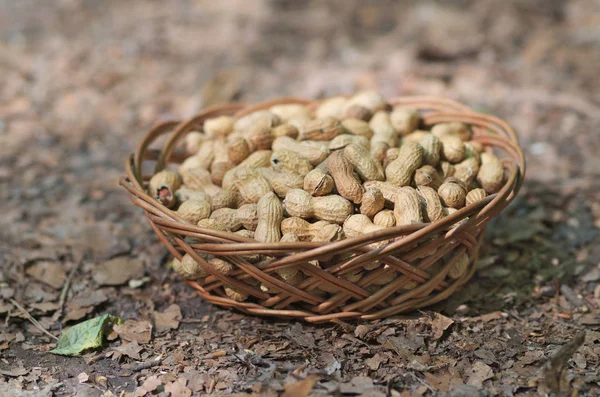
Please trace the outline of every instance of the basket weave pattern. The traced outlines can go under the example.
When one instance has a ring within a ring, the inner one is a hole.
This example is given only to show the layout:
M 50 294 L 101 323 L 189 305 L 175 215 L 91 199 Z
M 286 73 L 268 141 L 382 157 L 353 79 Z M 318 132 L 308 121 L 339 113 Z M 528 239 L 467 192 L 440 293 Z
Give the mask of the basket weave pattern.
M 315 108 L 319 102 L 290 98 L 284 98 L 251 106 L 232 104 L 208 108 L 189 120 L 165 122 L 153 128 L 126 162 L 127 175 L 119 181 L 128 192 L 133 203 L 142 208 L 152 228 L 171 254 L 180 259 L 186 252 L 211 274 L 200 281 L 187 281 L 207 302 L 226 307 L 233 307 L 245 313 L 302 319 L 314 323 L 350 319 L 373 320 L 431 305 L 445 299 L 471 278 L 475 271 L 479 250 L 487 223 L 512 201 L 520 188 L 525 173 L 525 161 L 514 130 L 503 121 L 495 117 L 476 113 L 469 108 L 452 100 L 428 97 L 398 97 L 388 101 L 395 108 L 402 107 L 418 109 L 426 126 L 444 122 L 458 121 L 471 125 L 473 132 L 473 140 L 484 144 L 487 150 L 495 149 L 501 157 L 507 176 L 504 187 L 498 192 L 475 204 L 465 207 L 435 223 L 393 227 L 369 234 L 334 242 L 260 243 L 246 237 L 199 227 L 187 223 L 147 194 L 145 187 L 151 175 L 142 175 L 143 162 L 155 162 L 154 171 L 158 172 L 170 163 L 180 163 L 186 157 L 174 150 L 188 132 L 198 129 L 206 119 L 222 115 L 240 116 L 278 104 L 299 103 Z M 307 276 L 299 285 L 293 286 L 278 278 L 276 270 L 295 266 Z M 218 272 L 198 254 L 210 254 L 234 264 L 235 270 L 226 276 Z M 448 273 L 465 252 L 469 256 L 468 269 L 457 279 L 448 278 Z M 230 299 L 224 292 L 223 285 L 229 285 L 249 295 L 249 300 L 240 302 Z M 346 278 L 365 265 L 373 264 L 356 283 Z M 244 257 L 258 254 L 270 259 L 252 265 Z M 149 148 L 157 139 L 170 133 L 161 149 Z M 319 268 L 309 262 L 316 260 L 326 261 L 327 267 Z M 260 283 L 268 287 L 268 293 L 261 290 Z M 390 279 L 384 286 L 377 280 Z

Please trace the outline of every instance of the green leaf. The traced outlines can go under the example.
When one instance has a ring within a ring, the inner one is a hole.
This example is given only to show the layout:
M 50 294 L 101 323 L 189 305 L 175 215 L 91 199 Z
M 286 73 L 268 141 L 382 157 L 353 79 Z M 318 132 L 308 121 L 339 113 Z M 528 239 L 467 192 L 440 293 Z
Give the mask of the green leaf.
M 94 348 L 101 347 L 104 337 L 110 330 L 113 324 L 121 324 L 121 319 L 110 314 L 107 314 L 79 323 L 65 330 L 61 335 L 56 346 L 50 353 L 69 356 L 78 355 L 84 350 Z

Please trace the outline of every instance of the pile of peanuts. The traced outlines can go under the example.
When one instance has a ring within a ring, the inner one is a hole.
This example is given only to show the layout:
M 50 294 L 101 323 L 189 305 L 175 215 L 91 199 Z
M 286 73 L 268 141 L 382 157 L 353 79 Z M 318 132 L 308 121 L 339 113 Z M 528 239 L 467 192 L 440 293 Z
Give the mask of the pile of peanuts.
M 456 122 L 435 124 L 430 130 L 421 129 L 422 121 L 418 110 L 403 108 L 393 109 L 379 93 L 368 91 L 349 97 L 336 97 L 325 100 L 313 109 L 300 104 L 280 104 L 236 118 L 225 115 L 206 120 L 201 131 L 189 132 L 184 141 L 189 156 L 179 167 L 178 172 L 166 169 L 154 175 L 147 186 L 149 194 L 185 221 L 206 228 L 233 233 L 265 243 L 307 241 L 334 241 L 395 226 L 437 221 L 465 206 L 471 205 L 498 191 L 503 186 L 505 173 L 501 162 L 478 142 L 471 140 L 472 131 L 466 124 Z M 198 280 L 211 274 L 186 254 L 181 261 L 173 260 L 173 268 L 186 279 Z M 305 278 L 301 271 L 289 268 L 278 271 L 278 276 L 294 286 Z M 206 255 L 206 261 L 223 274 L 229 274 L 235 267 L 222 259 Z M 461 277 L 470 259 L 465 255 L 449 273 L 452 278 Z M 230 298 L 240 301 L 246 300 L 248 295 L 230 285 L 224 291 Z M 377 263 L 346 276 L 352 282 L 358 281 L 364 272 L 381 265 Z M 243 257 L 253 264 L 266 258 L 257 255 Z M 375 280 L 384 284 L 397 277 L 394 271 L 384 280 Z M 315 263 L 316 266 L 326 267 L 325 263 Z

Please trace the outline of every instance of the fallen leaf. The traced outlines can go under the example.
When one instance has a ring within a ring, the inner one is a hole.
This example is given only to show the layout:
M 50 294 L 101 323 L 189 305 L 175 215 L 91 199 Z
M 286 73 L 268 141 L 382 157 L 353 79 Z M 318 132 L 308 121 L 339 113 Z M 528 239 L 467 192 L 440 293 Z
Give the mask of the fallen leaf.
M 286 385 L 285 384 L 284 391 L 282 397 L 307 397 L 309 393 L 313 388 L 315 383 L 319 378 L 315 376 L 310 376 L 303 380 Z
M 108 314 L 107 314 L 79 323 L 67 329 L 61 334 L 59 339 L 55 348 L 49 352 L 55 354 L 72 356 L 80 354 L 83 351 L 92 348 L 96 348 L 102 346 L 103 338 L 109 331 L 112 325 L 120 323 L 120 318 Z
M 339 385 L 339 389 L 342 394 L 361 394 L 371 390 L 374 388 L 373 381 L 370 377 L 357 376 L 352 379 L 349 383 L 343 383 Z
M 382 362 L 386 360 L 377 353 L 372 357 L 365 360 L 365 363 L 371 370 L 376 371 L 379 367 Z
M 141 360 L 140 353 L 143 348 L 139 345 L 137 341 L 133 341 L 128 343 L 125 344 L 125 343 L 120 346 L 115 347 L 115 350 L 120 353 L 136 360 Z
M 87 292 L 77 297 L 70 301 L 68 306 L 77 307 L 85 307 L 94 306 L 109 300 L 106 291 L 107 289 L 98 289 L 91 292 Z M 107 288 L 110 290 L 115 290 L 112 288 Z
M 435 340 L 440 339 L 444 332 L 449 327 L 455 322 L 453 320 L 438 313 L 435 313 L 434 318 L 431 323 L 431 328 L 434 333 L 433 337 Z
M 60 289 L 66 279 L 66 273 L 62 264 L 48 261 L 39 261 L 27 268 L 26 273 L 28 275 L 40 282 L 50 286 L 55 289 Z
M 5 368 L 0 367 L 0 374 L 7 376 L 14 377 L 22 376 L 27 374 L 31 371 L 30 370 L 23 367 Z
M 480 387 L 482 386 L 484 381 L 493 377 L 493 371 L 491 367 L 481 361 L 476 361 L 473 365 L 470 371 L 466 371 L 469 375 L 467 383 L 469 385 Z
M 286 333 L 290 340 L 294 341 L 299 345 L 303 347 L 310 348 L 315 348 L 315 343 L 313 334 L 309 332 L 305 332 L 305 331 L 300 323 L 296 323 L 286 330 Z
M 89 379 L 89 375 L 87 373 L 83 372 L 82 371 L 77 377 L 79 383 L 84 383 L 88 381 Z
M 179 323 L 182 318 L 180 307 L 175 304 L 171 304 L 165 311 L 161 312 L 154 312 L 153 315 L 154 323 L 157 332 L 161 333 L 172 329 L 176 329 L 179 327 Z
M 83 318 L 94 310 L 94 307 L 77 307 L 79 308 L 75 308 L 67 309 L 67 312 L 62 322 L 66 322 L 79 320 Z
M 121 256 L 105 262 L 97 266 L 96 270 L 93 274 L 93 278 L 96 283 L 100 285 L 120 285 L 126 283 L 131 279 L 140 278 L 143 276 L 145 270 L 142 260 L 131 258 L 127 256 Z
M 137 388 L 134 395 L 137 397 L 141 397 L 146 395 L 147 393 L 151 393 L 157 389 L 161 384 L 162 386 L 162 382 L 156 374 L 147 378 L 142 385 Z
M 355 337 L 356 337 L 360 339 L 364 338 L 364 337 L 369 331 L 369 327 L 365 325 L 362 324 L 357 326 L 354 332 Z
M 146 320 L 138 321 L 129 319 L 121 324 L 114 326 L 114 330 L 123 340 L 130 341 L 135 341 L 141 344 L 150 342 L 151 338 L 152 324 Z
M 189 388 L 186 387 L 187 383 L 186 379 L 180 376 L 176 381 L 169 383 L 165 385 L 165 392 L 170 394 L 171 397 L 187 397 L 191 396 L 192 392 Z
M 33 303 L 29 305 L 29 307 L 40 311 L 46 313 L 44 312 L 54 311 L 60 308 L 60 304 L 53 302 L 41 302 L 39 303 Z

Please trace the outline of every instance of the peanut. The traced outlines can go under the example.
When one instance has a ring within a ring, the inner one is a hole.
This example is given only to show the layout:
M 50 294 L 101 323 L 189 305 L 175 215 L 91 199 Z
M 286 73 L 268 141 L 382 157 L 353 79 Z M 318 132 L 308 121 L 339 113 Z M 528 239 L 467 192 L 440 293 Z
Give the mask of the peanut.
M 457 137 L 462 141 L 468 141 L 471 137 L 471 132 L 468 127 L 464 123 L 458 122 L 452 122 L 448 123 L 441 123 L 434 125 L 431 129 L 431 133 L 441 138 L 445 136 L 453 136 Z
M 373 223 L 384 228 L 394 227 L 396 223 L 394 214 L 392 210 L 383 210 L 379 212 L 373 217 Z
M 358 236 L 364 234 L 375 232 L 384 229 L 383 227 L 373 224 L 369 217 L 365 215 L 361 214 L 356 214 L 351 216 L 344 222 L 343 226 L 343 230 L 346 237 L 350 238 Z
M 429 165 L 435 167 L 439 163 L 441 155 L 442 144 L 440 140 L 437 136 L 431 134 L 427 134 L 419 143 L 423 148 L 423 164 Z
M 398 147 L 393 147 L 395 148 L 391 148 L 387 149 L 384 160 L 383 161 L 383 165 L 384 169 L 393 161 L 397 159 L 400 153 L 400 148 Z
M 363 106 L 357 104 L 353 104 L 347 108 L 344 117 L 346 119 L 357 119 L 367 121 L 371 118 L 373 114 L 372 110 Z
M 402 137 L 411 133 L 418 127 L 420 120 L 420 116 L 418 111 L 414 109 L 399 108 L 393 110 L 390 114 L 390 118 L 392 125 L 395 129 Z
M 374 91 L 364 91 L 356 94 L 349 99 L 344 106 L 344 110 L 346 113 L 348 109 L 354 105 L 359 105 L 368 109 L 372 112 L 382 111 L 387 108 L 387 103 L 383 97 L 378 93 Z
M 214 141 L 206 141 L 200 148 L 197 154 L 191 156 L 185 159 L 180 165 L 178 170 L 182 176 L 188 169 L 200 167 L 201 168 L 208 169 L 210 165 L 214 159 Z
M 225 285 L 224 288 L 225 295 L 235 301 L 241 302 L 247 300 L 249 296 L 248 295 L 248 294 L 243 291 L 242 291 L 235 287 L 229 285 Z
M 465 252 L 459 256 L 449 270 L 448 275 L 451 279 L 456 279 L 460 278 L 464 274 L 465 274 L 469 266 L 470 260 L 469 255 Z
M 364 189 L 358 180 L 354 177 L 352 163 L 345 157 L 343 152 L 339 151 L 336 151 L 329 156 L 326 163 L 328 171 L 334 180 L 336 188 L 340 195 L 355 203 L 359 204 L 362 200 L 363 193 Z
M 286 196 L 283 204 L 287 212 L 291 216 L 296 216 L 304 218 L 314 218 L 340 224 L 353 212 L 353 207 L 351 202 L 340 196 L 336 195 L 331 195 L 320 197 L 312 197 L 308 192 L 298 189 L 293 189 Z
M 485 152 L 481 153 L 481 165 L 478 173 L 477 174 L 477 181 L 488 194 L 492 194 L 497 192 L 502 188 L 504 179 L 504 169 L 500 161 L 492 154 Z
M 271 129 L 271 132 L 273 139 L 283 136 L 292 137 L 290 138 L 296 139 L 298 135 L 298 129 L 294 126 L 290 124 L 286 123 L 287 124 L 282 124 L 278 126 Z
M 251 151 L 247 140 L 239 135 L 234 137 L 230 138 L 227 144 L 227 151 L 229 160 L 234 164 L 238 165 L 249 156 Z
M 188 280 L 197 280 L 201 278 L 205 277 L 210 274 L 188 254 L 186 253 L 182 258 L 181 262 L 176 258 L 173 259 L 172 264 L 173 270 L 177 273 L 182 277 Z
M 213 138 L 224 138 L 232 132 L 234 128 L 234 121 L 232 117 L 228 116 L 219 116 L 219 117 L 208 119 L 204 122 L 203 129 L 207 136 Z
M 415 171 L 414 179 L 416 186 L 429 186 L 437 190 L 443 182 L 442 176 L 438 173 L 436 169 L 429 165 L 424 165 Z
M 443 218 L 444 214 L 442 204 L 436 190 L 431 187 L 427 186 L 418 186 L 418 192 L 424 200 L 427 217 L 430 222 L 434 222 L 439 220 Z
M 268 110 L 259 110 L 241 117 L 234 122 L 234 129 L 238 131 L 245 131 L 252 127 L 264 126 L 270 128 L 274 127 L 280 124 L 281 122 L 280 118 L 272 112 Z
M 446 178 L 454 176 L 455 172 L 455 166 L 452 164 L 446 161 L 441 161 L 439 167 L 440 171 L 441 169 L 441 174 L 443 178 Z
M 414 188 L 406 186 L 400 189 L 396 197 L 394 208 L 394 213 L 397 226 L 406 225 L 423 222 L 423 218 L 420 197 Z
M 384 180 L 385 174 L 383 167 L 371 154 L 365 147 L 357 144 L 348 144 L 343 151 L 343 155 L 354 168 L 363 180 Z
M 402 142 L 403 144 L 407 142 L 414 142 L 418 143 L 426 136 L 431 134 L 430 131 L 424 130 L 416 130 L 411 133 L 402 137 Z
M 438 188 L 438 193 L 443 204 L 446 206 L 457 209 L 464 207 L 467 190 L 464 184 L 460 180 L 451 177 L 446 179 L 442 185 Z
M 363 276 L 365 272 L 361 269 L 357 269 L 350 273 L 346 274 L 342 277 L 346 280 L 352 283 L 357 283 Z
M 318 221 L 312 224 L 302 218 L 296 217 L 291 217 L 283 220 L 281 224 L 281 230 L 284 235 L 293 234 L 301 241 L 333 241 L 341 239 L 342 233 L 342 226 L 324 221 Z
M 318 118 L 330 117 L 342 118 L 343 115 L 346 108 L 346 104 L 348 100 L 344 97 L 339 96 L 337 97 L 329 98 L 320 103 L 315 112 L 315 116 Z
M 360 208 L 360 213 L 369 217 L 373 217 L 383 209 L 385 202 L 382 192 L 378 188 L 374 187 L 370 187 L 364 192 L 362 202 Z
M 466 204 L 467 206 L 478 202 L 482 200 L 487 197 L 487 193 L 484 189 L 480 188 L 470 190 L 466 196 Z
M 299 130 L 298 139 L 299 141 L 310 140 L 327 141 L 332 139 L 336 136 L 344 133 L 345 131 L 339 120 L 333 117 L 326 117 L 309 121 L 302 126 Z
M 299 117 L 305 117 L 309 118 L 312 116 L 310 111 L 305 105 L 299 104 L 281 104 L 272 106 L 269 110 L 274 114 L 279 117 L 282 123 L 286 123 L 290 120 Z
M 280 229 L 283 218 L 283 207 L 278 197 L 273 192 L 269 192 L 259 199 L 257 205 L 257 211 L 258 221 L 254 237 L 258 241 L 268 243 L 278 242 L 281 237 Z
M 211 179 L 210 172 L 203 168 L 192 168 L 194 169 L 189 169 L 186 173 L 182 175 L 183 183 L 189 188 L 196 190 L 200 190 L 205 192 L 209 195 L 212 196 L 222 190 L 221 188 L 213 184 Z
M 270 161 L 273 168 L 280 171 L 284 171 L 304 176 L 313 169 L 313 167 L 310 161 L 296 152 L 284 149 L 282 150 L 277 150 L 273 152 Z
M 224 275 L 228 275 L 236 268 L 232 264 L 222 259 L 218 258 L 215 257 L 208 260 L 208 263 L 218 272 Z
M 187 200 L 181 204 L 176 212 L 178 216 L 185 220 L 187 223 L 195 224 L 202 219 L 209 218 L 211 211 L 211 206 L 208 200 Z
M 247 238 L 254 239 L 254 232 L 249 230 L 243 229 L 241 229 L 233 233 Z
M 333 178 L 327 172 L 322 169 L 317 167 L 309 172 L 304 178 L 303 188 L 313 196 L 323 196 L 331 193 L 335 185 Z
M 207 218 L 209 219 L 202 219 L 198 221 L 197 226 L 208 229 L 217 230 L 215 231 L 231 232 L 231 230 L 223 223 L 215 219 Z
M 251 154 L 247 158 L 234 168 L 226 172 L 223 178 L 222 185 L 223 189 L 228 190 L 234 189 L 235 184 L 235 180 L 234 176 L 236 169 L 245 167 L 247 168 L 270 167 L 270 159 L 273 151 L 267 150 L 261 150 L 255 152 Z
M 363 184 L 366 190 L 371 187 L 375 187 L 381 191 L 383 195 L 385 201 L 387 205 L 393 206 L 395 202 L 397 195 L 401 188 L 388 182 L 374 181 L 368 181 Z
M 366 138 L 362 136 L 356 135 L 347 134 L 339 135 L 330 141 L 328 147 L 331 150 L 335 150 L 342 149 L 350 144 L 357 144 L 364 147 L 368 150 L 370 149 L 370 141 Z
M 390 148 L 388 144 L 384 142 L 371 142 L 371 145 L 370 152 L 375 159 L 381 163 L 383 163 L 387 152 Z
M 235 167 L 235 165 L 229 158 L 228 153 L 228 149 L 224 139 L 220 139 L 215 141 L 214 148 L 214 159 L 210 166 L 211 180 L 216 184 L 221 186 L 225 173 Z
M 182 181 L 178 174 L 169 170 L 162 170 L 153 176 L 149 181 L 148 188 L 150 196 L 152 197 L 168 208 L 171 208 L 176 205 L 177 199 L 175 192 L 180 188 Z
M 210 204 L 212 204 L 212 198 L 208 194 L 203 191 L 191 189 L 184 185 L 174 193 L 175 194 L 179 203 L 183 203 L 184 201 L 191 200 L 195 200 L 206 201 Z
M 234 184 L 239 191 L 241 196 L 246 203 L 257 203 L 261 197 L 270 192 L 272 192 L 272 188 L 266 179 L 254 169 L 246 167 L 238 167 L 234 173 Z
M 243 227 L 248 230 L 254 231 L 256 228 L 258 223 L 257 208 L 257 204 L 243 204 L 239 209 L 221 208 L 216 210 L 210 215 L 210 219 L 214 219 L 220 222 L 226 226 L 228 230 L 236 231 Z
M 466 150 L 464 144 L 459 137 L 451 135 L 439 137 L 442 144 L 442 154 L 443 158 L 449 162 L 454 164 L 460 162 L 464 159 L 466 154 Z
M 371 139 L 373 135 L 373 131 L 371 129 L 369 125 L 366 121 L 357 119 L 350 118 L 342 121 L 342 125 L 346 131 L 353 135 L 360 136 L 364 137 L 368 139 Z
M 374 114 L 369 123 L 369 125 L 373 132 L 373 135 L 371 139 L 371 143 L 372 145 L 377 142 L 382 142 L 386 143 L 390 147 L 395 147 L 398 142 L 398 133 L 395 129 L 392 124 L 388 113 L 384 111 L 379 111 Z
M 275 193 L 283 199 L 290 190 L 295 189 L 302 188 L 304 184 L 304 178 L 300 175 L 283 171 L 278 171 L 270 168 L 260 167 L 255 170 L 266 179 Z
M 408 142 L 401 146 L 398 158 L 390 163 L 385 170 L 387 181 L 398 186 L 406 186 L 411 183 L 414 173 L 421 165 L 423 157 L 423 149 L 418 143 Z
M 187 154 L 193 155 L 197 153 L 201 147 L 203 145 L 207 142 L 212 142 L 207 139 L 206 135 L 200 132 L 196 131 L 191 131 L 186 135 L 184 139 L 184 143 L 185 149 Z
M 250 152 L 254 152 L 258 150 L 270 150 L 273 140 L 272 128 L 262 125 L 258 125 L 249 128 L 243 132 L 242 136 L 246 139 Z
M 289 150 L 297 153 L 301 156 L 309 160 L 313 166 L 318 164 L 325 160 L 329 156 L 329 151 L 326 147 L 313 145 L 306 142 L 298 142 L 292 138 L 286 136 L 282 136 L 275 139 L 272 146 L 272 151 Z
M 224 190 L 220 190 L 211 196 L 211 202 L 213 211 L 217 209 L 224 208 L 236 208 L 239 202 L 243 201 L 242 200 L 238 191 Z

